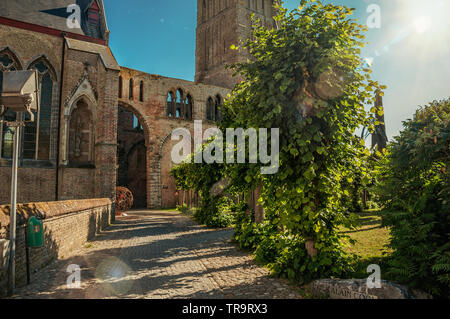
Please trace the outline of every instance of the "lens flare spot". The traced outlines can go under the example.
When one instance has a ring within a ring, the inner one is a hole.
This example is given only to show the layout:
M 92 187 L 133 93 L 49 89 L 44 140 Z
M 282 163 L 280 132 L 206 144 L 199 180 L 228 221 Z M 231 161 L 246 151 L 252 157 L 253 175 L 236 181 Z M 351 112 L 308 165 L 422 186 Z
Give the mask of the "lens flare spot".
M 420 34 L 422 34 L 426 32 L 431 28 L 432 22 L 431 18 L 428 16 L 423 16 L 421 17 L 416 19 L 413 24 L 416 32 Z
M 106 259 L 97 267 L 95 275 L 97 279 L 101 284 L 101 290 L 107 295 L 122 295 L 128 293 L 131 289 L 134 283 L 131 275 L 133 270 L 126 264 L 118 258 L 114 257 L 111 257 Z

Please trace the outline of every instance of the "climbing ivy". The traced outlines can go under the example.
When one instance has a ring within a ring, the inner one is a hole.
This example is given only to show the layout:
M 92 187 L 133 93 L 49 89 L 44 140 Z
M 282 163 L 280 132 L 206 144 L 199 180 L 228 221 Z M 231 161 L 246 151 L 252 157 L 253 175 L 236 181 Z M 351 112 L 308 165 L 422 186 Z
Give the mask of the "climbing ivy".
M 371 71 L 360 55 L 364 42 L 365 27 L 350 18 L 352 9 L 311 0 L 303 0 L 298 8 L 290 12 L 277 4 L 276 28 L 267 29 L 255 18 L 251 37 L 240 48 L 233 46 L 235 50 L 247 50 L 254 58 L 231 67 L 244 80 L 233 89 L 221 109 L 222 121 L 219 125 L 223 132 L 227 128 L 280 128 L 280 170 L 274 175 L 262 175 L 260 170 L 265 164 L 222 164 L 221 174 L 215 172 L 212 167 L 206 171 L 192 168 L 194 164 L 187 164 L 198 176 L 184 174 L 185 183 L 192 183 L 186 178 L 217 180 L 226 175 L 232 183 L 229 188 L 237 193 L 262 184 L 261 203 L 265 210 L 267 228 L 261 229 L 254 226 L 248 218 L 240 218 L 241 223 L 236 225 L 236 239 L 248 241 L 254 249 L 264 243 L 273 253 L 270 258 L 271 266 L 276 273 L 295 279 L 308 280 L 323 276 L 338 276 L 349 270 L 350 260 L 342 251 L 344 237 L 337 231 L 341 226 L 352 227 L 354 220 L 348 210 L 345 198 L 350 196 L 348 185 L 352 184 L 356 177 L 363 178 L 367 173 L 364 161 L 370 154 L 361 139 L 355 135 L 358 128 L 365 126 L 373 131 L 374 117 L 365 111 L 365 105 L 374 105 L 376 94 L 382 95 L 383 87 L 370 78 Z M 308 241 L 318 253 L 307 253 L 305 246 Z M 372 113 L 384 111 L 372 109 Z M 210 173 L 211 177 L 203 176 Z

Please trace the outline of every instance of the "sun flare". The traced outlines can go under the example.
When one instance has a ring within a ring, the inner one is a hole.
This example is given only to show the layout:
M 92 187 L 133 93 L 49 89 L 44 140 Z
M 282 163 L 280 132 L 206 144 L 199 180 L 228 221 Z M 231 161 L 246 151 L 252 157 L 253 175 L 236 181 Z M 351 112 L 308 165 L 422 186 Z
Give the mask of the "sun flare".
M 431 17 L 427 16 L 423 16 L 416 19 L 413 24 L 414 26 L 415 31 L 420 34 L 422 34 L 426 32 L 430 29 L 432 25 L 432 21 Z
M 427 1 L 415 0 L 410 0 L 406 1 L 402 1 L 402 10 L 404 13 L 404 23 L 408 25 L 415 34 L 431 36 L 431 37 L 438 36 L 450 36 L 448 13 L 450 10 L 450 1 L 442 0 L 431 0 Z

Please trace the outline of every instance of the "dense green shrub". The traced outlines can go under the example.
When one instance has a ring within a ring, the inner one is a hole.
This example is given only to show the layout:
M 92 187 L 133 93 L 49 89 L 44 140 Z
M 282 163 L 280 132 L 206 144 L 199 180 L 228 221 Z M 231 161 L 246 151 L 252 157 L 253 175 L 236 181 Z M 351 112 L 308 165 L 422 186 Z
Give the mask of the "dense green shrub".
M 279 240 L 279 252 L 275 261 L 268 265 L 275 274 L 301 283 L 305 283 L 318 278 L 342 278 L 355 271 L 354 266 L 356 257 L 342 252 L 339 246 L 329 246 L 320 250 L 317 256 L 310 258 L 305 248 L 305 239 L 299 236 L 290 235 L 286 233 L 277 235 L 282 237 Z
M 450 100 L 434 102 L 418 110 L 413 119 L 404 123 L 404 129 L 399 136 L 390 144 L 387 157 L 380 167 L 380 183 L 379 192 L 385 206 L 384 215 L 384 222 L 392 227 L 392 239 L 390 245 L 395 251 L 389 263 L 390 267 L 389 274 L 398 281 L 407 284 L 415 288 L 420 288 L 437 296 L 449 297 L 450 275 L 450 245 L 449 241 L 450 223 L 450 188 L 448 171 L 449 167 L 450 133 L 449 123 L 450 119 Z
M 279 230 L 276 225 L 267 220 L 259 224 L 253 223 L 249 215 L 242 211 L 236 215 L 236 223 L 234 239 L 238 244 L 240 248 L 251 250 L 255 253 L 256 260 L 268 266 L 272 271 L 274 275 L 287 278 L 294 281 L 304 283 L 317 278 L 343 277 L 350 273 L 354 272 L 353 264 L 355 266 L 356 257 L 345 254 L 341 251 L 340 247 L 327 247 L 320 250 L 318 256 L 312 258 L 309 256 L 305 247 L 305 241 L 302 237 L 293 235 L 288 231 Z
M 190 211 L 189 206 L 188 208 L 187 204 L 182 204 L 184 205 L 177 205 L 176 209 L 183 214 L 188 214 Z
M 196 221 L 209 227 L 216 228 L 224 228 L 232 226 L 234 222 L 234 213 L 228 208 L 229 203 L 229 199 L 225 198 L 211 198 L 213 197 L 207 199 L 205 203 L 200 207 L 194 210 L 193 215 Z

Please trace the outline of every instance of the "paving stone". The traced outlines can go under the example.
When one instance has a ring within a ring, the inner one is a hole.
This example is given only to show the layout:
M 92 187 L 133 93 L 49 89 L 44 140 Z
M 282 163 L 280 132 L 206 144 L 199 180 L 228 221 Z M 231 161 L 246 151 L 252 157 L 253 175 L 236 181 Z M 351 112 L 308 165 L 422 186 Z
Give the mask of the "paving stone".
M 176 212 L 146 211 L 131 211 L 126 218 L 118 218 L 115 224 L 88 245 L 76 252 L 75 257 L 55 262 L 32 276 L 32 284 L 17 290 L 16 298 L 48 299 L 53 298 L 137 298 L 160 299 L 174 298 L 223 299 L 234 299 L 247 298 L 251 299 L 272 298 L 294 299 L 301 298 L 296 289 L 279 279 L 268 277 L 269 273 L 267 269 L 257 266 L 249 255 L 236 249 L 230 242 L 233 230 L 211 230 L 196 224 L 188 218 Z M 67 284 L 67 267 L 73 264 L 79 265 L 81 269 L 81 289 L 68 289 Z

